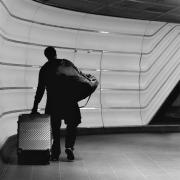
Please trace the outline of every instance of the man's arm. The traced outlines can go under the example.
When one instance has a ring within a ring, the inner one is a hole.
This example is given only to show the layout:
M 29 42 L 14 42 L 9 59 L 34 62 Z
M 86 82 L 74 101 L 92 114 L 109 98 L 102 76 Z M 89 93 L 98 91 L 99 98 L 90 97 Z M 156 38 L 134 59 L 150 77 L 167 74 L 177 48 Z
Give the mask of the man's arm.
M 35 98 L 34 100 L 34 104 L 32 109 L 32 113 L 37 113 L 38 105 L 42 98 L 45 90 L 45 79 L 44 74 L 42 68 L 39 73 L 38 86 L 36 92 Z

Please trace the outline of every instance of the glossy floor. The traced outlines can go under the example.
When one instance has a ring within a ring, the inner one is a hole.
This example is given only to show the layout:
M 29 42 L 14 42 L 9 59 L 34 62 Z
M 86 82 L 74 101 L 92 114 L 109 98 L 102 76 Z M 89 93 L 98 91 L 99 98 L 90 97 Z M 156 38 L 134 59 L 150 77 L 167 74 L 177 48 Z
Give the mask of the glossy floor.
M 50 165 L 41 166 L 37 165 L 31 165 L 21 166 L 16 163 L 15 150 L 15 146 L 9 157 L 9 163 L 1 166 L 1 171 L 0 180 L 73 180 L 176 180 L 180 179 L 180 133 L 154 134 L 124 134 L 102 135 L 81 136 L 77 138 L 77 141 L 75 153 L 76 158 L 74 162 L 69 162 L 66 160 L 66 156 L 63 151 L 59 162 L 51 162 Z M 63 149 L 64 141 L 62 138 L 62 151 Z

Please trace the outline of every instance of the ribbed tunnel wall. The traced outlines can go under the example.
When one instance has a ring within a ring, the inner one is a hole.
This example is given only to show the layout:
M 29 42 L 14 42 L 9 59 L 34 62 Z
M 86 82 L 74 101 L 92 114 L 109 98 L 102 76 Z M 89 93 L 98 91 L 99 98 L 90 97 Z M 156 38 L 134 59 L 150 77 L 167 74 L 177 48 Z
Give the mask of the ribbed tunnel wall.
M 1 143 L 8 136 L 16 133 L 16 126 L 17 118 L 20 113 L 26 113 L 32 108 L 38 77 L 39 67 L 47 61 L 43 55 L 44 48 L 48 45 L 56 46 L 59 58 L 66 58 L 70 60 L 83 71 L 94 74 L 99 80 L 100 84 L 98 88 L 91 98 L 89 103 L 86 107 L 81 109 L 82 117 L 82 122 L 81 127 L 104 127 L 125 126 L 144 125 L 148 124 L 151 119 L 178 81 L 180 76 L 179 57 L 180 53 L 179 48 L 179 34 L 180 30 L 179 25 L 162 22 L 153 22 L 101 16 L 87 14 L 69 11 L 48 6 L 28 0 L 1 0 L 0 3 L 0 116 L 0 131 Z M 38 108 L 44 108 L 46 98 L 45 96 Z M 81 104 L 85 104 L 84 100 Z

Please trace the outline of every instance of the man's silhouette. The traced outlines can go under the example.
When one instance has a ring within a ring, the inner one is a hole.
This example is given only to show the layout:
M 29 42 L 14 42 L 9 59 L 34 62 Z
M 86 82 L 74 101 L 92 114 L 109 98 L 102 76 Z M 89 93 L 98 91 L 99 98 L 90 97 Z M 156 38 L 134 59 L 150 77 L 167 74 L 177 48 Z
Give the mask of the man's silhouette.
M 77 69 L 72 62 L 65 59 L 57 59 L 56 50 L 51 46 L 44 49 L 44 54 L 48 61 L 42 66 L 40 70 L 39 75 L 38 85 L 32 110 L 32 113 L 37 113 L 38 105 L 42 98 L 46 88 L 47 94 L 47 101 L 45 111 L 46 114 L 50 114 L 51 118 L 51 123 L 53 139 L 52 150 L 51 155 L 51 159 L 55 161 L 59 159 L 59 156 L 61 152 L 60 145 L 60 132 L 61 120 L 64 120 L 66 125 L 65 147 L 65 151 L 69 160 L 73 160 L 74 156 L 73 152 L 76 138 L 77 127 L 81 122 L 81 116 L 79 107 L 77 101 L 73 99 L 71 95 L 74 90 L 72 79 L 71 79 L 64 75 L 59 72 L 61 65 L 64 64 L 72 66 Z

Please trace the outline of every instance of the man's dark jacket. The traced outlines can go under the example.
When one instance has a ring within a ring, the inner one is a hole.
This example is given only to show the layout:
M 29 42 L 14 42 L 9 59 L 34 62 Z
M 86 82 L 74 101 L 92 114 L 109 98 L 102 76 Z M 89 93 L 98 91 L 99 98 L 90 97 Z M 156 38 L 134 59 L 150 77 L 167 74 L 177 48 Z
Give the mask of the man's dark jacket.
M 64 119 L 66 124 L 70 123 L 73 124 L 79 124 L 81 121 L 81 116 L 79 107 L 77 101 L 73 98 L 72 93 L 76 90 L 76 86 L 71 78 L 68 77 L 62 74 L 61 76 L 59 72 L 58 71 L 58 67 L 65 63 L 68 66 L 72 66 L 77 69 L 72 62 L 69 61 L 65 59 L 55 59 L 51 61 L 49 61 L 42 66 L 40 70 L 39 75 L 38 85 L 35 97 L 35 104 L 38 104 L 41 100 L 43 96 L 45 90 L 46 88 L 47 94 L 47 100 L 46 104 L 45 113 L 48 114 L 59 117 L 60 119 Z

